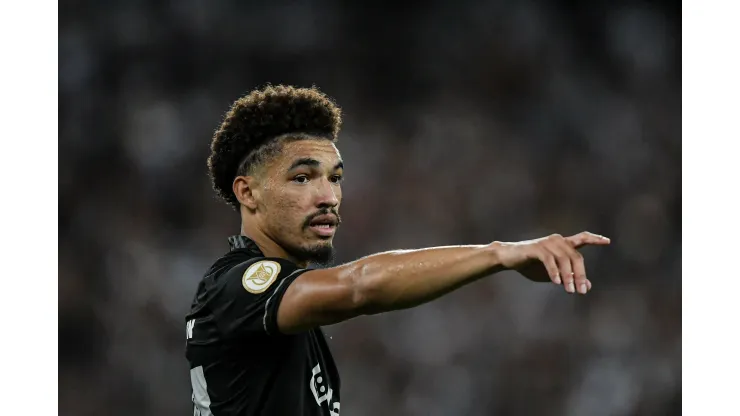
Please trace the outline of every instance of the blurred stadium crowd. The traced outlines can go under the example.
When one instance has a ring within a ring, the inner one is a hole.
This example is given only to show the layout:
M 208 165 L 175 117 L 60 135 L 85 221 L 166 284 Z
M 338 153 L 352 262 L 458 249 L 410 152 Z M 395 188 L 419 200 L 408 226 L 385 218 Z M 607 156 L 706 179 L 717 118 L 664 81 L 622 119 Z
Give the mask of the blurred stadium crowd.
M 342 376 L 342 415 L 672 415 L 681 411 L 681 173 L 680 6 L 665 2 L 537 1 L 317 2 L 71 0 L 60 6 L 59 339 L 60 415 L 170 415 L 191 413 L 188 370 L 184 355 L 184 317 L 201 274 L 228 248 L 226 237 L 239 231 L 238 216 L 212 193 L 205 164 L 211 136 L 233 99 L 268 82 L 320 87 L 343 107 L 345 122 L 339 143 L 346 165 L 342 227 L 336 240 L 340 262 L 388 249 L 513 240 L 590 230 L 613 238 L 611 248 L 585 252 L 594 291 L 586 297 L 569 295 L 554 285 L 530 283 L 506 273 L 482 281 L 417 309 L 361 318 L 325 329 Z

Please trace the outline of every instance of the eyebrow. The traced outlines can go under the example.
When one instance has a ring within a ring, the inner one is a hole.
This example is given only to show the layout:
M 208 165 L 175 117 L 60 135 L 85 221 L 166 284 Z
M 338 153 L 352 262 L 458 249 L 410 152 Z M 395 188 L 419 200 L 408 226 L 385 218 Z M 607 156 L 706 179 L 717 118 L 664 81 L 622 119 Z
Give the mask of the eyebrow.
M 311 158 L 302 158 L 297 160 L 290 166 L 289 171 L 302 166 L 313 167 L 317 167 L 321 164 L 318 160 Z M 341 160 L 335 165 L 334 170 L 338 170 L 344 167 L 343 161 Z

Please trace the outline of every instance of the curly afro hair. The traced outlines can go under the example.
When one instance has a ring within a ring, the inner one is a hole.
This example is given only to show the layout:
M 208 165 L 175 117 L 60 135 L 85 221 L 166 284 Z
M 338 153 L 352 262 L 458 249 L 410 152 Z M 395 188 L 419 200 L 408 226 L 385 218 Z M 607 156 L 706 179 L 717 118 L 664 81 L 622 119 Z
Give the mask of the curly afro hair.
M 271 146 L 279 137 L 292 136 L 296 139 L 305 138 L 323 138 L 336 142 L 341 125 L 341 110 L 324 94 L 315 87 L 309 88 L 298 88 L 291 86 L 268 86 L 260 90 L 255 90 L 235 101 L 212 139 L 208 167 L 213 187 L 218 196 L 238 211 L 240 204 L 233 192 L 232 185 L 236 176 L 246 174 L 254 166 L 264 160 L 266 152 L 273 153 L 278 150 L 275 146 Z

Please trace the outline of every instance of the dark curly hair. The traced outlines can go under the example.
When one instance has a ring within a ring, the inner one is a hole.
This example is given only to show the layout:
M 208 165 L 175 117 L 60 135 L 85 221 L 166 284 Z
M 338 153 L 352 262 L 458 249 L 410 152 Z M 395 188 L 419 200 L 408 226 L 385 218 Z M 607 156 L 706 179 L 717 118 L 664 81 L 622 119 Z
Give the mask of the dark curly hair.
M 315 87 L 309 88 L 299 88 L 281 85 L 273 86 L 269 85 L 262 89 L 253 91 L 235 101 L 218 130 L 214 134 L 211 144 L 211 153 L 208 159 L 208 166 L 213 188 L 220 197 L 238 211 L 240 204 L 233 192 L 232 186 L 235 176 L 248 174 L 255 167 L 281 150 L 277 138 L 297 139 L 314 138 L 323 138 L 336 142 L 341 125 L 341 110 L 324 94 Z

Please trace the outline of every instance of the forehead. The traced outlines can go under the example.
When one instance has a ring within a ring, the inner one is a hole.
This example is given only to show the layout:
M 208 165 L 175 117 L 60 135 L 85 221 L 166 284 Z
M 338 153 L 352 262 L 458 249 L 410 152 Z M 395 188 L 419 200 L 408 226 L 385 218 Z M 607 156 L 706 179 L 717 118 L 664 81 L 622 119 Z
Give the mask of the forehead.
M 305 139 L 285 143 L 279 156 L 276 161 L 276 165 L 283 167 L 291 165 L 295 160 L 308 158 L 317 160 L 322 165 L 328 165 L 325 167 L 334 167 L 341 159 L 340 153 L 332 141 L 325 139 Z

